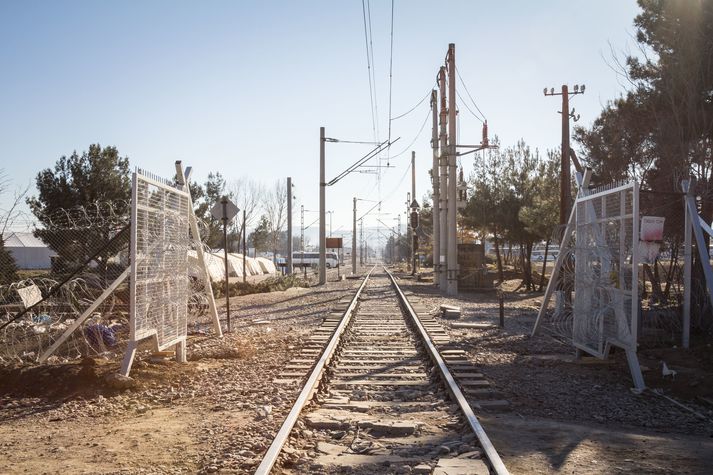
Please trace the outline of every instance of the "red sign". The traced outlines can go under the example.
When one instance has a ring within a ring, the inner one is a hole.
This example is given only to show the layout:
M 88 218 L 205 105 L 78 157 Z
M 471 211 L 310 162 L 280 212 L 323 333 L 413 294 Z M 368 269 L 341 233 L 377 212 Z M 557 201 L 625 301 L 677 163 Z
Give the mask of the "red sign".
M 326 248 L 331 249 L 343 248 L 342 242 L 342 238 L 341 237 L 337 238 L 328 238 L 330 237 L 326 238 Z

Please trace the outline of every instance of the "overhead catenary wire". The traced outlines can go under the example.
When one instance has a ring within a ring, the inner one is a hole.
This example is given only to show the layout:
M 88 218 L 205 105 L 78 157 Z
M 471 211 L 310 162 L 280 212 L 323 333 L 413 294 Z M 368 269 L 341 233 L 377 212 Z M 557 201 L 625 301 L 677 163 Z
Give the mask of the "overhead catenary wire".
M 389 73 L 389 113 L 388 136 L 388 141 L 391 142 L 392 102 L 393 78 L 393 42 L 394 20 L 394 0 L 391 0 L 391 19 L 390 42 L 390 50 Z
M 411 166 L 410 161 L 409 161 L 404 173 L 397 184 L 392 189 L 382 200 L 379 201 L 384 202 L 386 202 L 401 186 L 408 175 L 410 170 L 411 170 Z M 366 195 L 370 197 L 371 191 L 370 193 Z
M 359 216 L 358 220 L 364 219 L 363 218 L 376 208 L 381 206 L 382 202 L 380 201 L 379 201 L 366 212 L 360 217 Z
M 367 63 L 369 86 L 370 102 L 372 126 L 372 131 L 374 136 L 374 140 L 378 141 L 377 128 L 377 117 L 375 111 L 375 93 L 372 81 L 372 73 L 370 49 L 369 45 L 370 41 L 367 26 L 367 17 L 365 0 L 362 0 L 363 19 L 364 27 L 365 44 Z
M 366 145 L 379 145 L 380 143 L 381 142 L 361 141 L 349 140 L 345 140 L 333 138 L 328 138 L 328 137 L 324 139 L 326 142 L 335 143 L 359 144 Z
M 387 142 L 385 140 L 357 161 L 326 184 L 327 186 L 331 186 L 335 184 L 347 175 L 352 172 L 372 158 L 376 156 L 387 146 Z M 398 137 L 394 142 L 398 141 L 399 139 Z
M 389 157 L 392 159 L 397 158 L 410 150 L 413 145 L 418 139 L 422 133 L 428 120 L 431 116 L 430 108 L 418 132 L 412 141 L 401 151 L 395 155 Z

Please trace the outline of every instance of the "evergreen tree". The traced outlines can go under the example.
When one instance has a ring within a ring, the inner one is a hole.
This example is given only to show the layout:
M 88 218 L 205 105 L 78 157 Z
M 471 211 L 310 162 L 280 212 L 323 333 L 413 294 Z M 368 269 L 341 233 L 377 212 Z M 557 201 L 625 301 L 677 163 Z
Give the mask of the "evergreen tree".
M 128 157 L 120 157 L 118 150 L 111 146 L 103 148 L 98 144 L 91 144 L 88 150 L 79 155 L 76 151 L 68 157 L 62 155 L 53 168 L 40 171 L 35 179 L 39 196 L 28 198 L 27 203 L 43 227 L 35 231 L 35 235 L 56 252 L 58 257 L 54 262 L 56 272 L 62 273 L 71 271 L 108 243 L 118 230 L 110 220 L 108 224 L 101 219 L 96 219 L 96 225 L 88 229 L 58 228 L 52 224 L 51 218 L 59 210 L 79 207 L 92 208 L 96 202 L 112 202 L 115 214 L 129 214 L 131 192 Z M 103 250 L 95 259 L 100 270 L 106 271 L 108 259 L 116 254 L 119 249 L 116 245 Z
M 17 273 L 17 269 L 15 261 L 11 253 L 4 247 L 4 239 L 0 238 L 0 285 L 6 285 L 19 280 Z

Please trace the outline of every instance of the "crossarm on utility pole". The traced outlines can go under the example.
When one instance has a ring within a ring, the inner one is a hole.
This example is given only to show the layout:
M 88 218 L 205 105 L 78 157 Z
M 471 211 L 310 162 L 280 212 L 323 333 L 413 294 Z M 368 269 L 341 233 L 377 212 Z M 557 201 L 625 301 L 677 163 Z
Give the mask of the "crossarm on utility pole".
M 389 147 L 398 141 L 400 137 L 391 142 L 386 141 L 382 142 L 374 148 L 374 149 L 358 160 L 344 171 L 328 182 L 327 181 L 326 186 L 331 186 L 335 184 L 349 174 L 353 172 L 362 165 L 374 157 L 379 153 L 387 146 Z

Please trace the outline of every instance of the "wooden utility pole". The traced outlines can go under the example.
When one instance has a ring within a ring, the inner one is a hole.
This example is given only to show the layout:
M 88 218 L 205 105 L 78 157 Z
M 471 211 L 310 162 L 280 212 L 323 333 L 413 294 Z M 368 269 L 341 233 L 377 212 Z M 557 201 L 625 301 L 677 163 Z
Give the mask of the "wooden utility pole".
M 555 93 L 553 87 L 548 91 L 546 87 L 544 90 L 544 96 L 551 96 L 562 95 L 562 110 L 560 111 L 562 118 L 561 168 L 560 179 L 560 224 L 567 224 L 568 218 L 570 213 L 572 200 L 571 195 L 570 160 L 570 133 L 569 122 L 570 116 L 576 122 L 580 116 L 574 114 L 574 108 L 570 113 L 569 106 L 569 95 L 583 94 L 585 90 L 585 86 L 574 85 L 574 92 L 569 92 L 568 85 L 562 85 L 560 93 Z
M 456 212 L 457 208 L 456 171 L 456 146 L 457 142 L 456 129 L 456 92 L 455 85 L 456 81 L 455 60 L 455 44 L 450 43 L 447 60 L 448 76 L 448 155 L 448 185 L 447 218 L 448 229 L 447 234 L 447 295 L 456 295 L 458 291 L 457 236 Z
M 447 218 L 447 201 L 448 179 L 447 144 L 447 126 L 446 85 L 445 67 L 442 66 L 439 71 L 440 107 L 440 164 L 439 185 L 440 189 L 438 210 L 439 216 L 440 236 L 439 263 L 438 261 L 439 275 L 439 287 L 444 291 L 447 287 L 447 239 L 448 235 Z
M 439 286 L 440 274 L 440 217 L 439 212 L 440 202 L 438 142 L 438 122 L 437 99 L 437 91 L 433 89 L 431 95 L 432 123 L 432 137 L 431 142 L 433 153 L 431 174 L 431 178 L 433 190 L 432 217 L 432 233 L 433 237 L 432 246 L 432 257 L 434 269 L 434 277 L 433 281 L 435 286 Z

